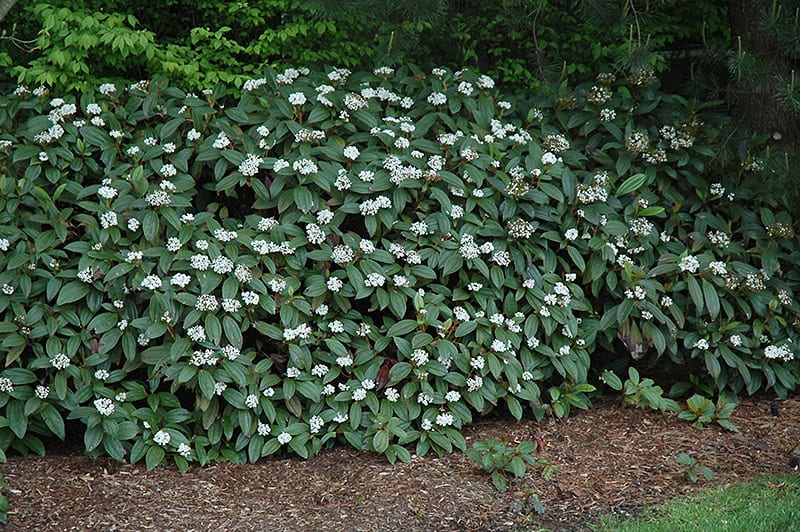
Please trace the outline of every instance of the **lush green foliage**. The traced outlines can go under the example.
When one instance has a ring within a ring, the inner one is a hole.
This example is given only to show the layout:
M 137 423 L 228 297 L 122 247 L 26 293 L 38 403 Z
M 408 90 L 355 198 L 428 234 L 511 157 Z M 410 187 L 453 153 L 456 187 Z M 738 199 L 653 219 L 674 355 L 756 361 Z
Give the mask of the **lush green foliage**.
M 616 519 L 605 519 L 597 526 L 597 530 L 627 532 L 668 532 L 676 530 L 700 530 L 716 532 L 726 532 L 732 530 L 792 530 L 800 520 L 800 480 L 796 475 L 789 474 L 777 476 L 768 476 L 752 482 L 739 483 L 706 491 L 691 497 L 674 500 L 638 519 L 627 521 Z
M 666 68 L 668 58 L 679 57 L 706 37 L 719 39 L 726 26 L 724 12 L 717 4 L 677 0 L 649 3 L 632 12 L 625 3 L 616 1 L 577 3 L 570 0 L 507 0 L 497 3 L 432 0 L 411 2 L 259 0 L 225 3 L 210 1 L 167 0 L 156 4 L 115 0 L 52 0 L 46 4 L 18 4 L 8 17 L 19 39 L 36 39 L 25 53 L 7 40 L 5 62 L 19 81 L 68 89 L 92 87 L 110 79 L 136 79 L 166 76 L 185 89 L 198 90 L 222 81 L 239 84 L 261 71 L 264 65 L 341 65 L 349 67 L 412 62 L 427 67 L 469 65 L 487 72 L 502 85 L 520 90 L 536 90 L 568 80 L 573 84 L 589 80 L 600 67 L 617 64 L 620 68 Z
M 246 80 L 257 76 L 267 64 L 334 64 L 349 66 L 369 62 L 376 52 L 373 36 L 359 20 L 349 22 L 319 19 L 313 16 L 305 1 L 278 0 L 251 6 L 242 2 L 225 6 L 215 2 L 166 2 L 155 5 L 137 2 L 139 9 L 120 1 L 116 7 L 97 2 L 68 2 L 19 7 L 19 18 L 41 22 L 41 28 L 25 26 L 28 32 L 39 31 L 32 52 L 27 54 L 8 48 L 15 58 L 5 60 L 12 67 L 8 70 L 20 83 L 43 84 L 65 90 L 88 90 L 104 82 L 167 77 L 184 89 L 197 90 L 213 86 L 220 81 L 240 86 Z M 192 21 L 204 21 L 202 26 L 195 27 Z M 164 28 L 164 20 L 172 22 Z
M 592 371 L 637 364 L 682 365 L 719 389 L 745 394 L 768 389 L 781 396 L 796 388 L 799 368 L 794 358 L 797 274 L 783 269 L 795 261 L 797 241 L 788 215 L 769 205 L 761 193 L 757 160 L 733 171 L 713 165 L 721 124 L 680 98 L 659 93 L 645 72 L 619 82 L 608 77 L 536 103 L 502 100 L 490 78 L 468 71 L 403 69 L 359 74 L 289 70 L 244 83 L 242 98 L 227 97 L 224 85 L 195 96 L 156 80 L 124 88 L 108 84 L 76 98 L 21 88 L 2 100 L 0 151 L 0 319 L 5 367 L 0 373 L 0 450 L 45 452 L 42 437 L 65 437 L 65 421 L 83 424 L 86 451 L 156 465 L 169 454 L 183 470 L 189 461 L 254 460 L 287 448 L 304 458 L 338 441 L 407 461 L 412 444 L 418 454 L 466 449 L 461 426 L 500 407 L 515 416 L 568 415 L 571 407 L 588 407 Z

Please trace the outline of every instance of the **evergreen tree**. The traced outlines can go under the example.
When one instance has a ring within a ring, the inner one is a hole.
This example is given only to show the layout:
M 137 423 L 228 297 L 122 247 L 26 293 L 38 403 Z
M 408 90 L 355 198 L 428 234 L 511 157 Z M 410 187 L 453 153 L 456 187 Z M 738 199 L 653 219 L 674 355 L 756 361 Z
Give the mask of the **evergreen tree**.
M 782 144 L 796 147 L 800 137 L 800 81 L 797 77 L 796 69 L 800 64 L 800 0 L 787 0 L 768 2 L 764 0 L 727 0 L 727 6 L 731 32 L 731 45 L 726 56 L 730 84 L 728 90 L 729 99 L 735 105 L 738 115 L 748 127 L 754 131 L 769 134 Z

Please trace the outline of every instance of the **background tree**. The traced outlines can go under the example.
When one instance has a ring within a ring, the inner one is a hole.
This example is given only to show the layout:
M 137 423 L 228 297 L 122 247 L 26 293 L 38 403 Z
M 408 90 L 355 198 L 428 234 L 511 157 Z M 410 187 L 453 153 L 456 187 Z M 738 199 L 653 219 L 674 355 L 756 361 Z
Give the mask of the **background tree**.
M 705 100 L 722 99 L 745 128 L 776 138 L 770 141 L 779 148 L 790 148 L 798 142 L 800 107 L 795 71 L 800 55 L 800 0 L 730 0 L 723 2 L 676 0 L 507 0 L 491 3 L 475 0 L 413 0 L 401 3 L 385 0 L 248 0 L 235 2 L 172 0 L 149 4 L 127 0 L 51 0 L 46 4 L 22 3 L 10 11 L 3 24 L 22 39 L 35 39 L 35 50 L 21 49 L 8 39 L 0 41 L 0 65 L 6 66 L 2 76 L 9 88 L 18 82 L 75 88 L 92 86 L 107 78 L 136 79 L 166 75 L 185 87 L 202 88 L 221 81 L 239 86 L 269 65 L 334 65 L 366 69 L 383 64 L 415 63 L 424 68 L 442 66 L 475 68 L 488 73 L 503 86 L 526 93 L 556 90 L 564 83 L 573 85 L 593 78 L 603 68 L 625 75 L 631 71 L 653 70 L 661 76 L 666 89 Z M 14 4 L 6 0 L 0 8 Z
M 783 140 L 784 144 L 796 144 L 800 138 L 800 84 L 796 78 L 796 70 L 800 63 L 800 1 L 728 0 L 727 10 L 731 31 L 731 43 L 726 55 L 730 86 L 728 90 L 729 100 L 736 106 L 737 114 L 748 127 L 755 131 L 771 134 L 775 140 Z
M 17 2 L 19 0 L 2 0 L 0 3 L 0 21 L 2 21 L 11 9 Z

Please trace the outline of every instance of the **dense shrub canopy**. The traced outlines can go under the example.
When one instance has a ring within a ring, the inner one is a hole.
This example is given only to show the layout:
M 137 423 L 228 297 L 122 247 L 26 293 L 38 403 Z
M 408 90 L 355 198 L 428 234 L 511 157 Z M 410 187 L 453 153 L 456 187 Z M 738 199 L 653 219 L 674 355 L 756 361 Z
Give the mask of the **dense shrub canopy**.
M 159 80 L 124 86 L 109 84 L 77 97 L 21 87 L 0 101 L 0 328 L 5 364 L 0 380 L 0 449 L 44 451 L 41 437 L 65 435 L 64 417 L 84 424 L 86 450 L 155 465 L 169 454 L 184 469 L 190 460 L 254 460 L 287 448 L 304 457 L 338 441 L 406 460 L 412 443 L 419 454 L 465 447 L 459 428 L 498 407 L 515 415 L 567 415 L 572 407 L 587 407 L 596 372 L 632 362 L 682 365 L 719 390 L 745 394 L 768 389 L 782 396 L 796 387 L 798 368 L 794 355 L 797 274 L 787 268 L 796 258 L 792 220 L 761 195 L 759 160 L 747 154 L 740 166 L 720 166 L 714 148 L 725 124 L 682 99 L 659 92 L 651 71 L 637 71 L 624 81 L 605 74 L 593 82 L 537 102 L 500 97 L 491 78 L 472 71 L 383 67 L 369 73 L 289 69 L 245 82 L 242 97 L 228 97 L 224 86 L 190 95 Z

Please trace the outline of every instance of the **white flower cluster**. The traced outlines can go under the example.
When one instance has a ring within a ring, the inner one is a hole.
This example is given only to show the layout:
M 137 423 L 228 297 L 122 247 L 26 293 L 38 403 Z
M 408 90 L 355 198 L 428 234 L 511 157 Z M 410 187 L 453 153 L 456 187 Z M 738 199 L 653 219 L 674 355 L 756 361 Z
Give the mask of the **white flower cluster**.
M 58 370 L 62 370 L 70 366 L 71 362 L 69 358 L 66 354 L 62 353 L 58 353 L 50 359 L 50 365 Z
M 208 294 L 201 294 L 197 299 L 195 305 L 196 310 L 203 312 L 212 312 L 216 311 L 219 307 L 219 303 L 217 299 L 214 295 Z
M 727 247 L 730 243 L 730 238 L 726 232 L 720 231 L 712 231 L 707 234 L 707 239 L 708 237 L 710 243 L 717 245 L 723 248 Z
M 507 229 L 508 235 L 513 238 L 524 239 L 530 238 L 535 231 L 533 225 L 529 222 L 520 218 L 517 218 L 508 223 Z
M 309 426 L 309 432 L 313 434 L 317 434 L 321 430 L 324 425 L 324 421 L 319 415 L 315 415 L 310 418 L 308 422 Z
M 212 366 L 217 364 L 218 359 L 212 349 L 206 349 L 204 350 L 196 350 L 191 354 L 190 359 L 191 364 L 197 367 L 208 366 Z
M 341 244 L 334 247 L 331 253 L 331 260 L 337 264 L 346 264 L 353 260 L 355 256 L 354 251 L 346 245 Z
M 364 108 L 368 106 L 368 102 L 365 98 L 358 94 L 352 93 L 348 93 L 344 99 L 344 103 L 347 108 L 351 111 L 357 111 Z
M 172 200 L 170 196 L 166 191 L 162 190 L 157 190 L 148 194 L 145 198 L 145 200 L 150 206 L 155 207 L 166 206 L 171 204 Z
M 243 86 L 243 90 L 248 92 L 253 91 L 259 88 L 267 83 L 267 80 L 264 78 L 259 78 L 257 79 L 252 79 L 245 81 Z
M 694 344 L 693 345 L 694 348 L 701 350 L 707 350 L 711 347 L 710 346 L 707 340 L 703 338 L 699 338 L 701 339 L 696 340 Z
M 626 149 L 633 154 L 639 154 L 647 152 L 649 147 L 649 137 L 645 132 L 639 131 L 633 131 L 630 136 L 626 140 Z
M 295 141 L 299 143 L 304 143 L 320 142 L 326 139 L 326 135 L 325 131 L 321 130 L 314 130 L 306 128 L 301 128 L 295 135 Z
M 288 99 L 289 103 L 295 106 L 301 106 L 307 102 L 306 96 L 301 92 L 296 92 L 289 94 Z
M 390 180 L 393 184 L 398 185 L 407 179 L 418 180 L 426 178 L 434 179 L 437 171 L 433 169 L 423 170 L 412 165 L 407 165 L 403 164 L 400 158 L 395 155 L 390 155 L 383 160 L 383 167 L 390 172 Z M 433 166 L 438 166 L 440 160 L 436 159 L 432 159 Z
M 600 121 L 605 122 L 610 122 L 616 119 L 616 111 L 612 109 L 606 108 L 600 109 L 599 115 Z
M 777 294 L 778 299 L 781 304 L 786 306 L 791 305 L 793 300 L 790 292 L 786 290 L 780 289 Z
M 555 153 L 559 153 L 570 149 L 570 144 L 568 140 L 563 135 L 559 134 L 551 134 L 546 137 L 542 143 L 544 148 L 550 151 Z
M 492 351 L 499 353 L 504 353 L 512 350 L 512 346 L 511 342 L 507 343 L 498 339 L 493 339 L 491 346 Z
M 712 272 L 714 274 L 719 276 L 723 276 L 728 273 L 725 262 L 719 261 L 713 261 L 709 263 L 709 268 Z
M 159 430 L 154 434 L 153 439 L 154 443 L 158 445 L 163 447 L 167 445 L 171 441 L 171 437 L 169 433 L 163 430 Z
M 101 416 L 109 416 L 115 412 L 115 406 L 112 400 L 108 398 L 99 398 L 93 402 L 96 409 Z
M 600 106 L 608 102 L 612 97 L 612 93 L 610 89 L 604 86 L 600 86 L 594 85 L 589 90 L 586 97 L 587 101 L 593 105 Z
M 567 307 L 571 301 L 571 293 L 568 286 L 561 282 L 556 282 L 553 287 L 552 292 L 548 293 L 544 298 L 545 304 L 552 306 L 557 305 L 563 308 Z
M 253 154 L 248 154 L 245 159 L 238 167 L 238 171 L 244 176 L 249 177 L 256 175 L 258 173 L 259 167 L 263 162 L 263 158 L 257 155 Z
M 579 184 L 577 187 L 577 198 L 580 204 L 590 204 L 596 202 L 606 202 L 608 197 L 608 175 L 604 172 L 600 172 L 594 176 L 592 184 Z
M 425 350 L 421 349 L 415 349 L 411 355 L 411 359 L 413 363 L 417 366 L 422 366 L 426 364 L 429 360 L 429 355 Z
M 314 244 L 320 244 L 325 241 L 326 236 L 324 231 L 316 224 L 311 223 L 306 225 L 306 236 L 309 243 Z
M 295 254 L 296 248 L 292 247 L 288 241 L 284 241 L 279 244 L 258 239 L 251 242 L 251 246 L 253 250 L 261 255 L 264 255 L 272 253 L 279 253 L 283 255 L 290 255 Z
M 382 102 L 397 103 L 401 98 L 395 93 L 384 87 L 372 88 L 374 87 L 365 87 L 361 89 L 361 96 L 366 99 L 377 99 Z
M 502 250 L 494 253 L 491 258 L 491 261 L 502 267 L 510 266 L 511 262 L 511 256 L 509 252 L 504 250 Z
M 373 272 L 366 277 L 364 281 L 364 285 L 368 287 L 382 287 L 385 283 L 385 277 L 378 273 Z
M 94 282 L 94 273 L 91 268 L 87 267 L 79 271 L 77 276 L 79 280 L 87 284 L 90 284 Z
M 162 286 L 162 280 L 156 275 L 147 275 L 141 282 L 141 286 L 148 289 L 152 290 L 156 290 Z
M 630 225 L 630 229 L 636 236 L 645 237 L 650 235 L 656 227 L 650 221 L 643 217 L 638 217 L 631 220 Z
M 493 79 L 486 75 L 480 75 L 476 82 L 477 86 L 482 89 L 490 89 L 494 88 L 495 84 Z
M 670 143 L 670 149 L 677 150 L 684 148 L 691 148 L 695 140 L 694 136 L 689 133 L 688 128 L 683 126 L 678 129 L 672 126 L 666 125 L 659 129 L 659 133 L 662 138 Z
M 226 149 L 232 147 L 232 144 L 229 138 L 224 132 L 220 132 L 215 140 L 212 145 L 213 148 L 221 150 Z
M 447 97 L 444 93 L 438 92 L 432 92 L 427 98 L 428 103 L 435 106 L 441 106 L 447 104 Z
M 353 146 L 348 146 L 343 149 L 343 155 L 348 159 L 355 161 L 359 157 L 360 153 L 357 147 Z
M 474 376 L 467 379 L 467 390 L 470 392 L 477 391 L 483 387 L 483 380 L 481 376 Z
M 766 290 L 767 286 L 766 282 L 768 278 L 762 271 L 757 273 L 749 273 L 745 275 L 744 282 L 745 287 L 749 290 L 755 292 L 759 292 L 762 290 Z
M 316 163 L 308 158 L 302 158 L 295 161 L 292 165 L 293 170 L 297 172 L 302 175 L 310 175 L 318 173 L 319 169 Z
M 281 85 L 290 85 L 302 74 L 301 70 L 296 69 L 292 68 L 287 68 L 281 73 L 276 75 L 276 82 Z
M 626 289 L 625 292 L 626 298 L 631 299 L 640 300 L 644 300 L 646 297 L 646 291 L 641 285 L 637 285 L 633 287 Z
M 695 257 L 691 255 L 687 255 L 680 260 L 678 264 L 679 267 L 682 272 L 687 272 L 691 274 L 695 273 L 699 270 L 700 266 L 699 260 Z
M 787 345 L 778 346 L 774 345 L 768 345 L 764 350 L 764 356 L 769 359 L 776 360 L 781 360 L 786 362 L 790 361 L 794 359 L 794 355 Z
M 381 195 L 374 199 L 367 199 L 362 202 L 359 207 L 362 216 L 376 215 L 381 209 L 388 209 L 392 208 L 392 202 L 388 197 Z
M 206 335 L 204 327 L 201 325 L 197 325 L 190 327 L 187 331 L 187 335 L 192 341 L 197 342 L 204 342 L 206 339 Z
M 240 349 L 232 345 L 227 345 L 222 347 L 220 351 L 224 357 L 230 360 L 234 360 L 238 358 L 241 354 Z
M 222 254 L 211 262 L 211 269 L 215 272 L 220 275 L 232 272 L 234 269 L 235 265 L 233 261 Z
M 294 328 L 285 328 L 283 332 L 283 336 L 285 340 L 290 341 L 294 340 L 298 338 L 302 339 L 306 339 L 312 334 L 312 329 L 306 324 L 301 324 Z
M 339 292 L 343 286 L 343 281 L 337 277 L 330 277 L 326 282 L 327 289 L 333 292 Z

